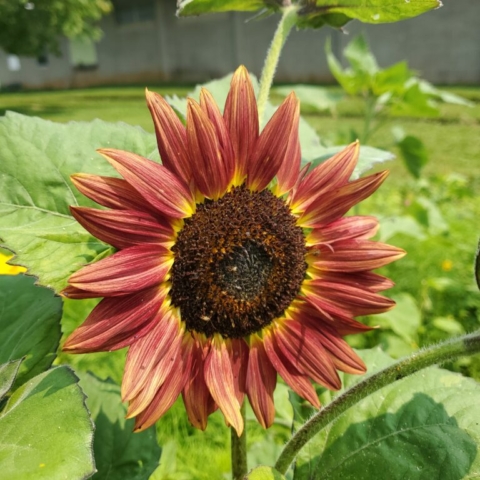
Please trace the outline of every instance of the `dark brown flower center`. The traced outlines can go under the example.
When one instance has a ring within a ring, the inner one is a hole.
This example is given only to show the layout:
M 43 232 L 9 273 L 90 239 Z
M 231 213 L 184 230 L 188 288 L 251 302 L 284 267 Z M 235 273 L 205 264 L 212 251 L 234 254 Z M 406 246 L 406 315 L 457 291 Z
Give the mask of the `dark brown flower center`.
M 274 319 L 282 315 L 299 292 L 307 267 L 305 261 L 306 247 L 302 229 L 296 225 L 295 218 L 283 200 L 275 196 L 268 190 L 253 193 L 243 186 L 234 189 L 216 201 L 207 200 L 197 206 L 196 214 L 186 220 L 173 247 L 174 261 L 171 273 L 171 294 L 172 304 L 180 309 L 181 317 L 187 328 L 210 336 L 217 333 L 229 338 L 237 338 L 259 331 Z

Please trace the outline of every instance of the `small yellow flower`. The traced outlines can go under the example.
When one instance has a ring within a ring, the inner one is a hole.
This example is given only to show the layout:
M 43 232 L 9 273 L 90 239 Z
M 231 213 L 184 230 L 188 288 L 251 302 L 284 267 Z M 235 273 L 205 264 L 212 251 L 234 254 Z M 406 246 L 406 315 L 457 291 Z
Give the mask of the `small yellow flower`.
M 441 267 L 443 271 L 447 272 L 451 271 L 453 267 L 453 263 L 451 260 L 447 259 L 445 260 L 443 260 L 441 264 Z
M 7 260 L 8 262 L 12 257 L 13 259 L 13 255 L 8 255 L 1 252 L 0 253 L 0 275 L 16 275 L 18 274 L 26 271 L 26 268 L 19 266 L 11 265 L 7 264 Z

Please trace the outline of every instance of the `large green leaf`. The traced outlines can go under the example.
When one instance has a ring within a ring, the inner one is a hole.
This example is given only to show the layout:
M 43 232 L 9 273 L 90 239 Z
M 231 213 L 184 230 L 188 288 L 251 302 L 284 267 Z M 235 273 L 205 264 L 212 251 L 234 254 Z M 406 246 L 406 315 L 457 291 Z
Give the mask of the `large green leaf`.
M 334 14 L 341 15 L 367 23 L 372 23 L 377 24 L 394 22 L 414 17 L 433 9 L 440 7 L 442 4 L 440 0 L 390 0 L 387 2 L 384 0 L 315 0 L 316 7 L 307 9 L 314 12 L 308 15 L 313 19 L 317 15 Z
M 121 402 L 120 387 L 110 380 L 103 381 L 90 374 L 79 374 L 81 387 L 87 395 L 87 404 L 95 424 L 94 451 L 97 473 L 92 477 L 96 480 L 147 480 L 158 465 L 161 452 L 156 440 L 155 427 L 150 428 L 140 433 L 133 433 L 134 419 L 125 420 L 126 408 Z
M 477 478 L 480 474 L 480 455 L 478 448 L 480 441 L 480 423 L 478 419 L 478 404 L 480 400 L 480 386 L 473 380 L 439 368 L 433 367 L 417 373 L 380 390 L 346 411 L 339 419 L 311 440 L 301 452 L 297 460 L 294 480 L 335 479 L 370 480 L 374 478 L 384 478 L 387 471 L 389 479 L 398 480 L 407 478 L 411 480 L 437 478 L 461 479 L 466 478 Z M 392 362 L 390 358 L 378 351 L 362 351 L 362 355 L 371 372 Z M 344 383 L 348 386 L 355 382 L 354 377 L 345 374 Z M 328 395 L 321 398 L 328 401 Z M 308 415 L 309 411 L 301 412 Z
M 177 2 L 178 9 L 177 10 L 177 14 L 181 16 L 196 15 L 211 13 L 215 13 L 231 11 L 254 11 L 263 7 L 265 2 L 262 0 L 181 0 Z
M 17 386 L 50 367 L 55 357 L 60 337 L 60 320 L 62 313 L 62 301 L 51 290 L 34 285 L 34 279 L 23 275 L 11 276 L 0 276 L 0 363 L 24 357 L 16 382 Z
M 12 387 L 23 359 L 13 360 L 1 365 L 0 366 L 0 402 L 3 398 Z
M 128 150 L 147 156 L 155 150 L 155 137 L 139 128 L 120 123 L 111 124 L 98 120 L 89 123 L 79 122 L 60 124 L 8 112 L 0 121 L 0 216 L 2 220 L 0 227 L 0 239 L 18 255 L 15 261 L 27 267 L 29 272 L 39 277 L 39 283 L 50 287 L 57 291 L 65 287 L 68 276 L 85 264 L 111 251 L 108 246 L 90 236 L 70 215 L 69 205 L 93 205 L 90 201 L 81 195 L 73 186 L 69 178 L 71 174 L 78 172 L 112 175 L 114 170 L 94 151 L 102 146 Z
M 0 477 L 10 480 L 54 480 L 67 479 L 72 480 L 89 478 L 94 472 L 95 468 L 92 452 L 93 426 L 84 403 L 84 395 L 77 383 L 77 378 L 68 367 L 56 367 L 33 378 L 13 392 L 0 415 Z
M 318 28 L 326 24 L 336 27 L 341 27 L 353 18 L 366 23 L 389 23 L 417 16 L 427 11 L 442 6 L 440 0 L 391 0 L 387 3 L 383 0 L 318 0 L 312 1 L 298 0 L 291 3 L 297 4 L 297 26 L 301 28 Z M 181 16 L 194 15 L 231 11 L 253 11 L 262 9 L 268 9 L 273 12 L 280 10 L 281 2 L 274 2 L 269 0 L 182 0 L 178 4 L 177 14 Z

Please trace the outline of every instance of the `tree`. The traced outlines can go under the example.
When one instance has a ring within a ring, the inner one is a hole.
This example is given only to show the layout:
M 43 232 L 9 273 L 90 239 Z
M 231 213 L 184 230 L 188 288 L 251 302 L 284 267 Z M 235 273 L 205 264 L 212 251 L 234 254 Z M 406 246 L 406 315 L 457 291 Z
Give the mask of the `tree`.
M 0 47 L 8 53 L 26 56 L 37 56 L 48 51 L 59 54 L 59 40 L 61 36 L 74 37 L 83 36 L 97 40 L 101 35 L 101 31 L 95 24 L 102 16 L 110 12 L 112 8 L 111 0 L 0 0 Z

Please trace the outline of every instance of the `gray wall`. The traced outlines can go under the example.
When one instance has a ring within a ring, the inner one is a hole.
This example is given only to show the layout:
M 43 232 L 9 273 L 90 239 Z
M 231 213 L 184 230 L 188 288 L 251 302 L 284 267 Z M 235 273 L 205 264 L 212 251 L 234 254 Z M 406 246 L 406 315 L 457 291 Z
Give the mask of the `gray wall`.
M 226 74 L 242 63 L 255 74 L 260 75 L 264 57 L 275 29 L 278 15 L 259 21 L 247 21 L 252 14 L 227 13 L 179 19 L 175 17 L 175 0 L 156 0 L 155 18 L 141 23 L 119 25 L 113 15 L 103 19 L 101 24 L 105 34 L 97 46 L 98 68 L 84 71 L 73 68 L 67 40 L 62 43 L 62 56 L 58 58 L 50 56 L 48 66 L 39 66 L 36 59 L 21 58 L 21 71 L 11 72 L 6 68 L 6 54 L 0 50 L 0 84 L 4 86 L 15 83 L 31 88 L 56 87 L 62 88 L 121 83 L 151 83 L 159 81 L 203 81 Z M 277 82 L 333 82 L 326 64 L 324 52 L 325 39 L 332 35 L 334 51 L 338 55 L 354 34 L 364 30 L 382 67 L 404 59 L 425 78 L 435 83 L 446 84 L 480 84 L 480 0 L 444 0 L 444 7 L 412 19 L 392 24 L 368 25 L 352 22 L 345 27 L 349 35 L 327 28 L 315 31 L 293 31 L 285 47 L 276 76 Z

